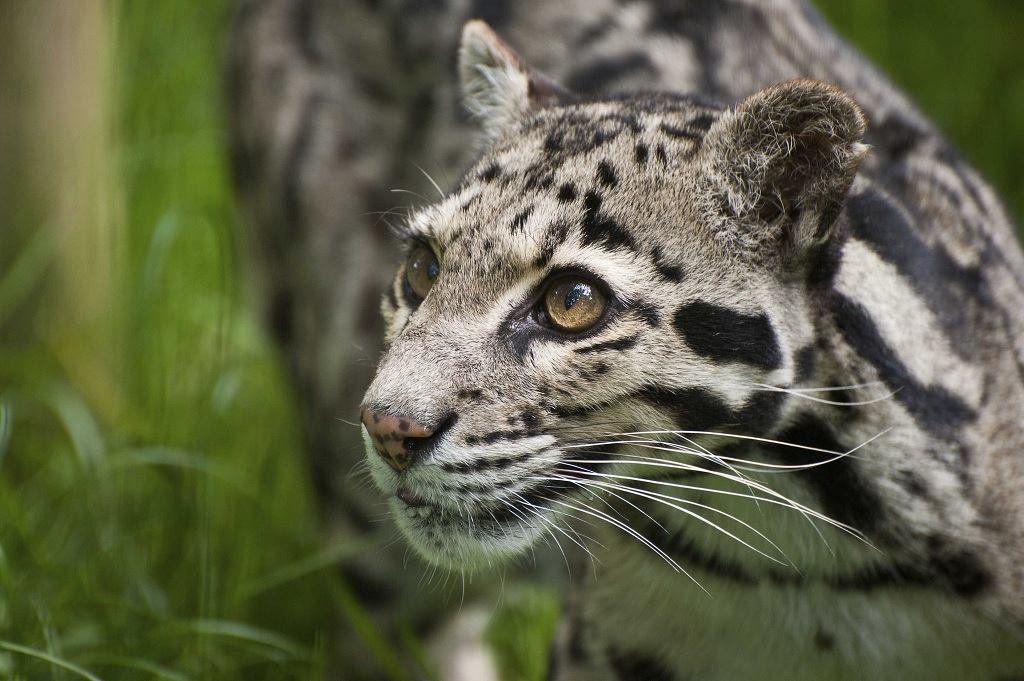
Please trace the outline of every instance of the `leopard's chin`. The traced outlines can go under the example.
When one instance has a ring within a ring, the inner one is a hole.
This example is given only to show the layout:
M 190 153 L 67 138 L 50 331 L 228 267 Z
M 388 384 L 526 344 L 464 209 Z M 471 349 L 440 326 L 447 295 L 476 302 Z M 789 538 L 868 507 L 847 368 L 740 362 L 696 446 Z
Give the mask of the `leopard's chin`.
M 433 505 L 411 506 L 398 499 L 393 499 L 390 504 L 398 526 L 415 551 L 431 564 L 458 570 L 492 567 L 499 563 L 511 560 L 521 555 L 537 543 L 543 533 L 544 521 L 538 517 L 531 522 L 510 512 L 501 513 L 497 510 L 458 511 Z

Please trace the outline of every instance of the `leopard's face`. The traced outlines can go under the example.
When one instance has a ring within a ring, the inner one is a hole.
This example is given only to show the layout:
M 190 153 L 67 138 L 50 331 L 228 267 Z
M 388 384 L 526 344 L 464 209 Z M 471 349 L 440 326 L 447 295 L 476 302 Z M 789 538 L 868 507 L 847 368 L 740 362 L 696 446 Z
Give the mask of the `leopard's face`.
M 763 90 L 729 110 L 665 94 L 580 104 L 534 71 L 482 23 L 470 22 L 464 31 L 460 57 L 463 93 L 470 110 L 483 119 L 492 145 L 449 196 L 415 214 L 404 227 L 406 258 L 383 302 L 388 347 L 363 402 L 362 418 L 370 470 L 410 542 L 430 561 L 464 568 L 519 554 L 545 534 L 557 535 L 570 517 L 618 523 L 590 499 L 596 493 L 616 494 L 615 475 L 638 462 L 629 450 L 637 438 L 652 443 L 672 431 L 706 431 L 769 432 L 783 417 L 787 394 L 764 386 L 790 386 L 807 367 L 813 337 L 811 292 L 835 249 L 833 224 L 862 153 L 863 116 L 849 97 L 822 82 L 795 81 Z
M 629 454 L 620 443 L 641 432 L 668 430 L 705 431 L 741 425 L 762 433 L 777 419 L 786 395 L 758 387 L 793 383 L 798 353 L 811 337 L 799 284 L 788 283 L 758 259 L 760 250 L 722 238 L 717 212 L 708 207 L 703 139 L 720 112 L 680 99 L 661 98 L 569 106 L 542 111 L 482 158 L 448 197 L 414 215 L 405 229 L 407 258 L 384 299 L 388 347 L 364 402 L 365 438 L 371 470 L 407 537 L 429 560 L 466 567 L 520 552 L 571 517 L 603 512 L 576 495 L 602 490 L 602 474 L 626 466 Z

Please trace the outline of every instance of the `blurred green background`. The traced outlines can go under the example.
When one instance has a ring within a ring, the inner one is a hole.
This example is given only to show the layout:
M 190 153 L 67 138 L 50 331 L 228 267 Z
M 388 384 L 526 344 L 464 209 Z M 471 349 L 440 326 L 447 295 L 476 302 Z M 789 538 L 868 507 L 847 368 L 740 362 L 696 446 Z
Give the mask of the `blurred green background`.
M 332 565 L 361 546 L 327 542 L 318 530 L 293 399 L 281 365 L 249 308 L 226 162 L 221 67 L 232 2 L 228 0 L 0 0 L 0 679 L 320 679 L 352 665 L 375 668 L 388 678 L 408 678 L 396 662 L 398 654 L 419 654 L 415 640 L 386 642 Z M 1016 217 L 1024 214 L 1024 103 L 1024 4 L 1017 1 L 831 0 L 818 3 L 832 21 L 916 99 L 1000 190 Z M 513 677 L 539 676 L 554 603 L 534 593 L 508 600 L 490 633 Z M 352 638 L 365 653 L 359 660 L 336 660 L 337 636 Z

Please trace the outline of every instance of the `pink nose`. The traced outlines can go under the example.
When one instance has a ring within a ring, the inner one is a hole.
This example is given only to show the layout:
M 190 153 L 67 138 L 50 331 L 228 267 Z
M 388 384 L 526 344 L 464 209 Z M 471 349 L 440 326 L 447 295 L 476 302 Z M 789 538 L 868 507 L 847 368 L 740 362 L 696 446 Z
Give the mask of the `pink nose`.
M 409 444 L 410 440 L 429 438 L 434 434 L 432 430 L 409 418 L 391 415 L 363 407 L 361 414 L 361 419 L 372 440 L 375 449 L 394 470 L 401 472 L 408 468 L 412 462 Z

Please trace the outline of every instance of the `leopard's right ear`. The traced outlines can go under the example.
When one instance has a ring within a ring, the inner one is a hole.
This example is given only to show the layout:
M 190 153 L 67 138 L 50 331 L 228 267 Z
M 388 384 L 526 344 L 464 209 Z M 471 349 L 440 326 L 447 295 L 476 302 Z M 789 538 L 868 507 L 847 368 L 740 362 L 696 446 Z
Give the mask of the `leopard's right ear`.
M 483 21 L 471 19 L 463 28 L 458 56 L 462 98 L 466 109 L 479 120 L 488 142 L 495 141 L 531 112 L 540 108 L 572 100 L 573 95 L 544 74 L 529 67 L 518 54 Z

